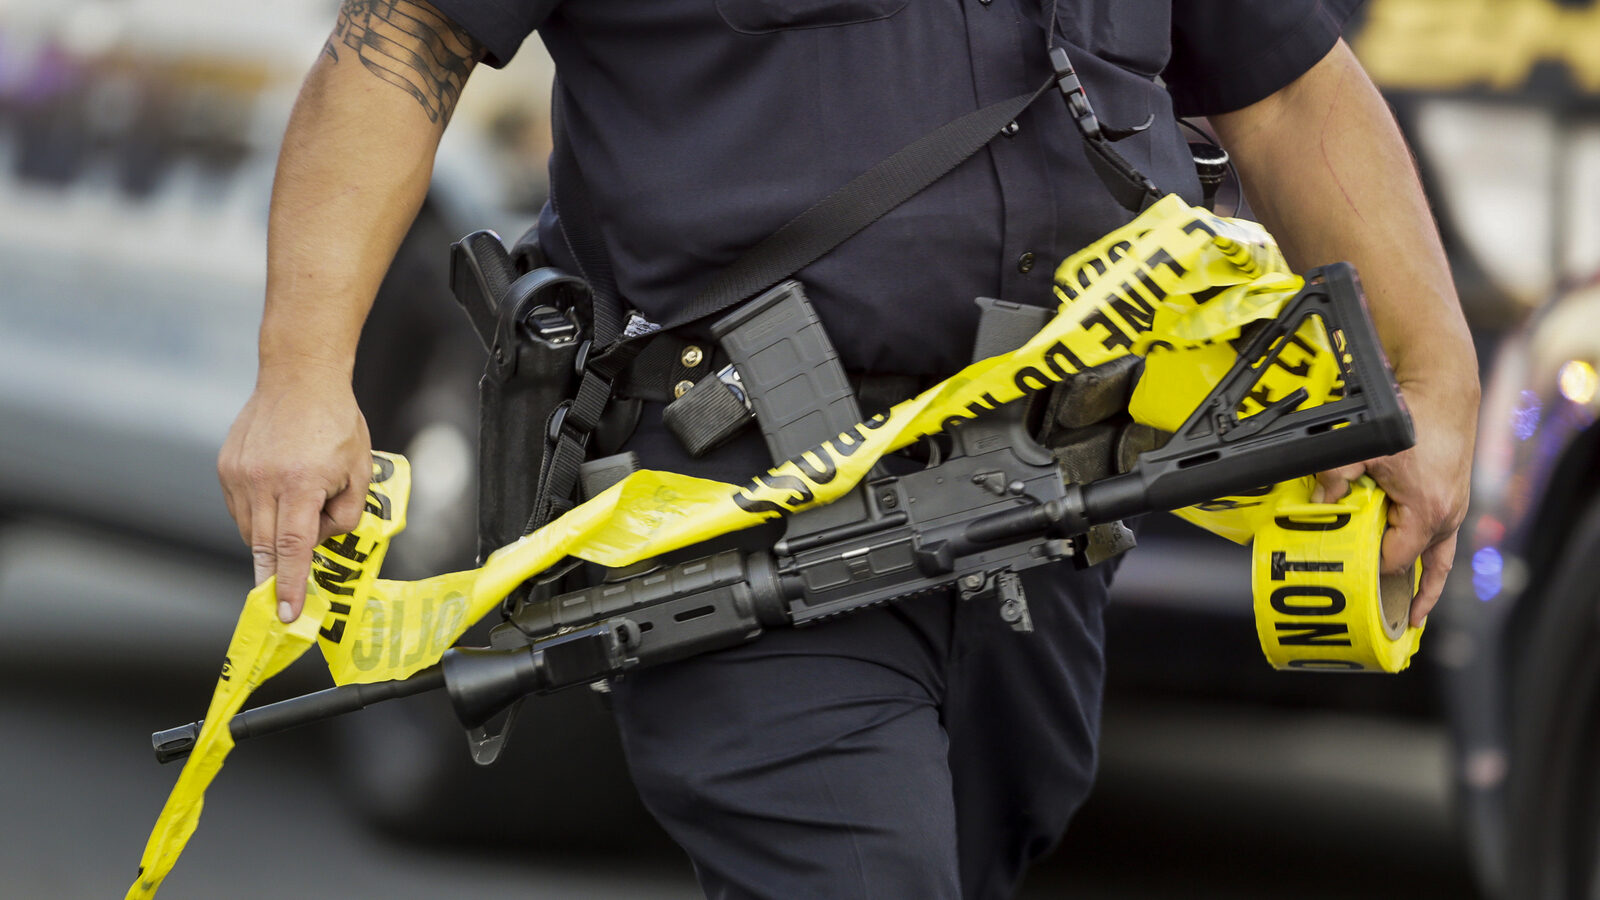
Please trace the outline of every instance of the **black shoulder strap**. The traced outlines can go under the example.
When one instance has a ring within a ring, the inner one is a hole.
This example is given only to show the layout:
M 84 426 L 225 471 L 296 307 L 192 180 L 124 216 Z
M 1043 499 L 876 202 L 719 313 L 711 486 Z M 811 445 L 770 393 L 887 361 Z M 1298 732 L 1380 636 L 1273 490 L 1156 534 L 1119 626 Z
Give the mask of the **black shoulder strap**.
M 1064 50 L 1052 49 L 1053 75 L 1036 90 L 985 107 L 952 120 L 896 152 L 788 222 L 721 272 L 695 297 L 657 326 L 633 328 L 627 323 L 595 211 L 586 190 L 579 162 L 563 127 L 562 92 L 557 84 L 553 109 L 555 149 L 552 159 L 552 200 L 570 250 L 594 294 L 594 321 L 592 345 L 578 392 L 563 422 L 554 425 L 560 434 L 547 457 L 530 531 L 568 508 L 589 432 L 597 423 L 614 380 L 636 356 L 648 335 L 717 314 L 795 274 L 934 182 L 982 149 L 1054 84 L 1066 98 L 1097 174 L 1122 206 L 1138 213 L 1160 196 L 1155 186 L 1117 153 L 1095 117 Z
M 553 117 L 555 148 L 552 160 L 552 202 L 571 253 L 592 290 L 594 317 L 592 344 L 576 395 L 549 427 L 553 435 L 541 464 L 535 502 L 525 534 L 569 510 L 590 434 L 603 413 L 615 380 L 638 354 L 649 335 L 716 314 L 790 276 L 822 256 L 975 154 L 1051 86 L 1051 80 L 1035 91 L 993 104 L 953 120 L 895 153 L 799 215 L 718 274 L 702 292 L 659 326 L 629 331 L 597 217 L 586 190 L 579 162 L 561 125 L 563 114 L 560 88 L 554 91 Z
M 911 143 L 792 219 L 721 272 L 691 301 L 675 312 L 661 327 L 672 328 L 710 316 L 770 288 L 821 257 L 934 182 L 982 149 L 1051 86 L 1049 81 L 1034 91 L 992 104 L 951 121 Z
M 602 231 L 588 195 L 582 173 L 563 124 L 565 118 L 563 93 L 558 76 L 552 90 L 552 131 L 554 138 L 550 177 L 551 187 L 550 201 L 559 222 L 561 233 L 580 270 L 579 274 L 589 283 L 594 300 L 593 338 L 595 346 L 606 347 L 619 338 L 622 330 L 623 311 L 609 257 L 603 245 Z
M 891 155 L 788 222 L 723 270 L 694 298 L 675 311 L 659 328 L 669 329 L 711 316 L 780 282 L 809 265 L 977 153 L 1051 86 L 1053 79 L 1034 91 L 992 104 L 948 122 Z M 622 312 L 614 277 L 599 237 L 594 211 L 587 197 L 579 164 L 560 126 L 559 100 L 555 118 L 556 146 L 552 166 L 552 182 L 560 186 L 554 203 L 572 252 L 596 293 L 596 346 L 616 350 L 612 342 L 621 339 Z M 609 306 L 607 328 L 602 332 L 599 308 Z

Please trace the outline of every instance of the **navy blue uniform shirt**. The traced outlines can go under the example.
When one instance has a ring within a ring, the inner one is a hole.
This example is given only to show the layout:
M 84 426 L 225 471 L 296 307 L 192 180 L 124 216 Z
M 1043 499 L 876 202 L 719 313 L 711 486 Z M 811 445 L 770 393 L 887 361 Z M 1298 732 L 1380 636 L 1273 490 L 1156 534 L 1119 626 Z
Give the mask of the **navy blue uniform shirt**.
M 1123 128 L 1155 116 L 1150 130 L 1118 144 L 1119 151 L 1163 188 L 1196 203 L 1199 193 L 1190 155 L 1175 117 L 1242 108 L 1289 83 L 1324 55 L 1337 39 L 1349 0 L 1058 0 L 905 0 L 433 0 L 434 5 L 484 44 L 490 65 L 503 64 L 535 28 L 556 63 L 565 134 L 579 160 L 623 299 L 657 322 L 695 295 L 710 276 L 798 213 L 904 145 L 963 113 L 1035 89 L 1048 78 L 1047 22 L 1068 52 L 1102 121 Z M 1060 96 L 1045 96 L 1019 118 L 1017 129 L 799 274 L 848 369 L 883 373 L 945 375 L 969 361 L 978 295 L 1049 305 L 1051 271 L 1061 259 L 1131 218 L 1094 177 Z M 540 241 L 557 265 L 579 271 L 549 214 Z

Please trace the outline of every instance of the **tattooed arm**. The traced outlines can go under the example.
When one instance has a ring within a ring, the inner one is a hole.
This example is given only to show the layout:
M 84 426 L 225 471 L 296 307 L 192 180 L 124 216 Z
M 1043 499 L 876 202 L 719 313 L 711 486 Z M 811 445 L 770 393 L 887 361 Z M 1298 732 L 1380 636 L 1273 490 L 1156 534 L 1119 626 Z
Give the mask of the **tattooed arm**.
M 441 125 L 447 121 L 468 75 L 483 53 L 470 36 L 460 32 L 427 4 L 390 0 L 346 0 L 323 52 L 336 65 L 341 59 L 341 52 L 355 57 L 368 72 L 410 94 L 421 106 L 431 122 Z
M 276 174 L 269 222 L 266 303 L 260 335 L 258 379 L 254 393 L 234 423 L 219 457 L 219 471 L 228 507 L 253 555 L 258 582 L 277 574 L 280 619 L 293 620 L 302 607 L 312 548 L 324 538 L 351 530 L 359 518 L 369 474 L 370 439 L 350 386 L 357 340 L 384 273 L 424 199 L 438 143 L 466 79 L 483 52 L 475 41 L 425 3 L 408 0 L 344 0 L 335 29 L 302 87 L 285 136 Z

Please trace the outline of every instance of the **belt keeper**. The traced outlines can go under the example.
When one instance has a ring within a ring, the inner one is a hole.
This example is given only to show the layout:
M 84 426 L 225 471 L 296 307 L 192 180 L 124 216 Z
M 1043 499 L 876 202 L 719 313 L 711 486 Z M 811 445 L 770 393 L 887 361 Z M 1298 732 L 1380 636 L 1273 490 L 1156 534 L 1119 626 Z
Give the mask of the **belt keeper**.
M 663 410 L 663 421 L 690 455 L 697 458 L 727 441 L 754 419 L 754 415 L 734 389 L 714 373 L 697 382 Z

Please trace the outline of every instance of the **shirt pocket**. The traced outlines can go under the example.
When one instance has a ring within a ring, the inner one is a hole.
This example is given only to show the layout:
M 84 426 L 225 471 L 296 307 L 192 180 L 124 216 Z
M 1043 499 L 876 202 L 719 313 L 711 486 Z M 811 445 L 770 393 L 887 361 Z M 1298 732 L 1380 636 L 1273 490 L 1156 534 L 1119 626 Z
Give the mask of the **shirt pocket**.
M 896 14 L 908 4 L 909 0 L 715 0 L 719 14 L 728 25 L 741 33 L 756 34 L 795 29 L 828 27 L 861 23 L 885 19 Z
M 1096 55 L 1134 73 L 1153 78 L 1164 69 L 1170 53 L 1171 27 L 1171 0 L 1082 0 L 1058 3 L 1056 9 L 1058 34 Z

